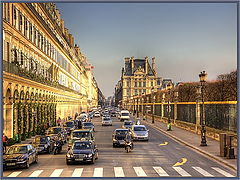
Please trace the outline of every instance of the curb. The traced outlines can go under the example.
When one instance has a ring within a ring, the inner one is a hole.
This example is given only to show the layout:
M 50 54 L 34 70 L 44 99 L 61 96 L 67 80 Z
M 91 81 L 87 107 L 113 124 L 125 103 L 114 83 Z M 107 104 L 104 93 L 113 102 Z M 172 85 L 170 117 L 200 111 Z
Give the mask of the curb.
M 197 147 L 190 144 L 185 141 L 182 140 L 173 135 L 170 134 L 158 127 L 154 126 L 148 122 L 146 121 L 141 121 L 156 129 L 160 131 L 166 135 L 185 145 L 205 155 L 225 165 L 231 168 L 232 169 L 237 171 L 237 168 L 236 167 L 229 164 L 225 161 L 205 151 L 198 148 Z

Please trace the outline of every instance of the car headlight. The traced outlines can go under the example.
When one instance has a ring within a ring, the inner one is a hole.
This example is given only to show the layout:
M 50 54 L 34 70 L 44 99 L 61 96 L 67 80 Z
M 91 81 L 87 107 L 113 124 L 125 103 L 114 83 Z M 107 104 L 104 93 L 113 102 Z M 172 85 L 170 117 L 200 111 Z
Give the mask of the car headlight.
M 144 135 L 147 136 L 148 136 L 148 132 Z
M 43 146 L 46 148 L 49 146 L 46 144 Z
M 87 154 L 86 157 L 92 157 L 92 154 Z
M 118 140 L 114 139 L 112 140 L 116 142 Z
M 73 157 L 73 155 L 71 154 L 67 154 L 68 159 L 69 158 Z

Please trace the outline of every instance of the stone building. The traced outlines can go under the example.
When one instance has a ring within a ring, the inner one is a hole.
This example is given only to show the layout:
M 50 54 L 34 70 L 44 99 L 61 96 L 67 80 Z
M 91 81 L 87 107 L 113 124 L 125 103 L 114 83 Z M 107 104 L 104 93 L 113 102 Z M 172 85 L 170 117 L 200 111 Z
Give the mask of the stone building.
M 138 95 L 147 94 L 151 93 L 152 88 L 153 88 L 157 89 L 161 84 L 161 78 L 157 77 L 156 67 L 155 63 L 155 59 L 153 56 L 151 63 L 151 65 L 147 56 L 145 59 L 134 59 L 134 57 L 128 58 L 130 57 L 126 57 L 125 60 L 125 66 L 122 70 L 121 80 L 118 83 L 115 88 L 115 99 L 117 99 L 116 105 L 117 104 L 121 104 L 120 105 L 129 100 L 133 97 Z
M 73 116 L 77 112 L 86 111 L 91 106 L 96 106 L 98 101 L 98 89 L 97 84 L 93 76 L 87 59 L 80 50 L 79 46 L 74 43 L 74 37 L 65 26 L 59 11 L 54 3 L 3 3 L 3 86 L 3 105 L 4 133 L 9 137 L 13 137 L 17 139 L 24 139 L 39 132 L 40 125 L 47 124 L 55 125 L 57 118 L 65 118 L 68 116 Z

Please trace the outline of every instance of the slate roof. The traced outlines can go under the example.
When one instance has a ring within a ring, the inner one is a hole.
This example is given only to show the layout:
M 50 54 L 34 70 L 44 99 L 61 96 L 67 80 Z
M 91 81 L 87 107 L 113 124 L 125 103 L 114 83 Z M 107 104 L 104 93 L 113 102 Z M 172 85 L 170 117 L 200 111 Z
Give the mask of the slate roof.
M 125 70 L 124 75 L 131 76 L 132 76 L 135 71 L 141 66 L 141 68 L 143 68 L 146 72 L 145 68 L 146 70 L 145 63 L 145 59 L 134 59 L 134 68 L 132 72 L 132 65 L 131 67 L 132 60 L 130 59 L 129 61 L 125 62 Z M 151 76 L 155 75 L 155 74 L 152 69 L 152 68 L 149 63 L 148 61 L 148 73 L 147 75 Z

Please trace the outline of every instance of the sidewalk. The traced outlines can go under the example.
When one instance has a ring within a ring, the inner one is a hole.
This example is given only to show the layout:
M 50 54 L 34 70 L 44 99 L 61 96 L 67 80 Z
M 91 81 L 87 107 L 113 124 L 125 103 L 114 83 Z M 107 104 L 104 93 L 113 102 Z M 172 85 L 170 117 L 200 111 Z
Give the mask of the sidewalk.
M 156 129 L 157 129 L 166 135 L 187 146 L 201 153 L 206 155 L 211 158 L 212 158 L 221 163 L 222 163 L 231 168 L 237 170 L 237 159 L 227 159 L 224 157 L 220 157 L 220 148 L 219 141 L 214 140 L 210 138 L 207 138 L 207 145 L 209 146 L 200 146 L 200 142 L 201 140 L 200 135 L 194 133 L 172 125 L 172 131 L 166 131 L 167 127 L 167 124 L 157 120 L 154 121 L 154 124 L 152 124 L 152 120 L 148 118 L 146 120 L 142 120 L 142 116 L 141 119 L 141 123 L 145 124 Z M 236 153 L 237 148 L 234 149 L 236 158 L 237 158 L 237 151 Z M 133 115 L 132 118 L 136 119 Z

